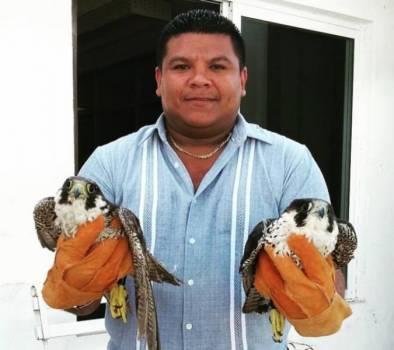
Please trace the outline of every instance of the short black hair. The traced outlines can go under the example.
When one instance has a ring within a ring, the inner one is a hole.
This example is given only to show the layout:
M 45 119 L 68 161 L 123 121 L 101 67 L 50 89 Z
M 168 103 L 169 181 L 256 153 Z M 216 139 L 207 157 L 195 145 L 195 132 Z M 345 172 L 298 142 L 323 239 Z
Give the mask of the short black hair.
M 163 59 L 166 54 L 166 49 L 168 41 L 173 37 L 186 33 L 218 34 L 222 34 L 230 36 L 233 48 L 236 55 L 238 57 L 240 68 L 245 67 L 245 46 L 244 41 L 237 27 L 227 18 L 214 11 L 205 9 L 195 9 L 178 15 L 169 22 L 163 29 L 159 37 L 156 50 L 156 62 L 158 67 L 162 66 Z

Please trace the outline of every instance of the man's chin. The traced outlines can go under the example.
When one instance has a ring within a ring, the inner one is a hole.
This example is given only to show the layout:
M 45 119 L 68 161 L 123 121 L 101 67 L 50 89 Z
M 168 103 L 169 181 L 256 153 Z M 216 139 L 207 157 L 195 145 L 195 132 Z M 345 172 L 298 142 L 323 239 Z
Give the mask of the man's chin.
M 192 110 L 181 113 L 171 114 L 170 110 L 165 113 L 167 121 L 168 126 L 173 129 L 181 131 L 181 130 L 186 131 L 192 132 L 193 134 L 198 133 L 204 133 L 208 132 L 209 134 L 217 132 L 222 132 L 226 129 L 230 129 L 233 125 L 235 121 L 237 112 L 234 117 L 230 117 L 230 115 L 227 117 L 218 113 L 214 111 L 200 111 Z

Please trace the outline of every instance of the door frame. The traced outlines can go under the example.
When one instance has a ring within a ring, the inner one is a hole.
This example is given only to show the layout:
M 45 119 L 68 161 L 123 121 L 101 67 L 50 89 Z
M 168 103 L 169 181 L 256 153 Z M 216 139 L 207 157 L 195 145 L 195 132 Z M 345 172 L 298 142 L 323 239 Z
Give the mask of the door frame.
M 369 144 L 365 141 L 368 139 L 370 102 L 370 89 L 372 78 L 370 70 L 372 52 L 369 48 L 371 40 L 370 30 L 372 22 L 367 19 L 359 18 L 314 7 L 296 4 L 285 1 L 261 0 L 222 0 L 221 5 L 221 13 L 234 22 L 241 31 L 241 17 L 243 16 L 309 30 L 350 38 L 354 40 L 353 85 L 351 131 L 350 169 L 349 202 L 349 219 L 357 229 L 361 233 L 361 216 L 367 212 L 367 204 L 363 197 L 362 184 L 360 175 L 369 164 L 363 155 Z M 364 300 L 359 291 L 359 281 L 365 259 L 366 253 L 359 246 L 356 256 L 348 266 L 346 299 L 353 302 Z

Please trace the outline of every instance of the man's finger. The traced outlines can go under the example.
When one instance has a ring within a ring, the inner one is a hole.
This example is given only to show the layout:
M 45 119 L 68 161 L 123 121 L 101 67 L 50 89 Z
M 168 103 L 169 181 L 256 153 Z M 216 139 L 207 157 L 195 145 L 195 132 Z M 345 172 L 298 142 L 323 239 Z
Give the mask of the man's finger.
M 266 247 L 265 250 L 268 255 L 272 261 L 279 273 L 286 284 L 305 283 L 308 279 L 300 268 L 297 267 L 297 266 L 290 256 L 284 255 L 276 255 L 271 247 Z
M 327 281 L 332 279 L 331 267 L 324 258 L 319 252 L 316 248 L 305 236 L 299 235 L 294 234 L 288 238 L 287 242 L 291 250 L 301 259 L 304 272 L 307 277 L 311 280 L 323 286 Z
M 256 274 L 256 279 L 260 278 L 269 282 L 270 289 L 278 289 L 280 290 L 284 288 L 284 283 L 278 271 L 267 254 L 264 251 L 259 254 L 257 261 Z
M 257 290 L 266 297 L 270 298 L 278 309 L 285 315 L 292 318 L 303 318 L 305 315 L 297 304 L 287 295 L 283 280 L 282 279 L 279 272 L 274 265 L 268 255 L 264 252 L 261 252 L 257 262 L 256 276 L 254 284 Z

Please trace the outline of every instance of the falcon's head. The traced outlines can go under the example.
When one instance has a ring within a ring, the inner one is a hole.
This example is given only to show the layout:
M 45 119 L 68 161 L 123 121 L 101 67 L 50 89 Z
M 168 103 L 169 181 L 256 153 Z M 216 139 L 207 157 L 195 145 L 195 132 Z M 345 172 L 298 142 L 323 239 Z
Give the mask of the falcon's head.
M 335 214 L 333 208 L 328 202 L 320 199 L 311 199 L 297 199 L 292 202 L 281 216 L 290 224 L 293 233 L 303 234 L 312 241 L 312 242 L 324 256 L 328 255 L 334 250 L 337 239 L 338 231 L 338 226 Z
M 57 217 L 57 223 L 61 225 L 63 232 L 67 235 L 73 235 L 79 225 L 88 221 L 92 221 L 102 214 L 106 214 L 110 209 L 110 204 L 105 198 L 97 184 L 91 181 L 81 177 L 68 177 L 55 197 L 55 210 Z

